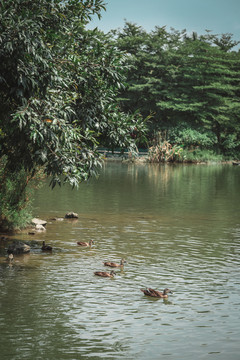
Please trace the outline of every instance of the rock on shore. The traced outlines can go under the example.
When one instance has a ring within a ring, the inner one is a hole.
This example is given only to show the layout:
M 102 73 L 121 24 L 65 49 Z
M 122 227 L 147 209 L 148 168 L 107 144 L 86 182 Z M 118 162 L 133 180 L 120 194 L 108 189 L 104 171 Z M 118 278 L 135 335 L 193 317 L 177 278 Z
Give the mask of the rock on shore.
M 33 218 L 32 220 L 32 224 L 36 226 L 40 225 L 45 227 L 47 223 L 47 221 L 39 219 L 40 218 Z

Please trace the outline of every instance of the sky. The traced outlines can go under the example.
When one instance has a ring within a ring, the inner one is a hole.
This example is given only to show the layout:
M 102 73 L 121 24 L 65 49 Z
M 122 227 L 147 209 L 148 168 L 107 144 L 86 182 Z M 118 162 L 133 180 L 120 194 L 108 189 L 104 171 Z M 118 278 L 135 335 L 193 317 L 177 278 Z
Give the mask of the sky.
M 154 29 L 155 26 L 165 26 L 168 32 L 172 27 L 176 30 L 181 30 L 186 29 L 188 33 L 196 32 L 200 35 L 205 34 L 205 30 L 211 30 L 213 34 L 217 34 L 232 33 L 234 40 L 240 40 L 240 0 L 105 0 L 106 4 L 106 12 L 102 11 L 102 17 L 100 21 L 95 18 L 88 26 L 90 29 L 97 27 L 102 31 L 107 32 L 112 29 L 123 28 L 125 21 L 131 22 L 143 27 L 148 32 Z

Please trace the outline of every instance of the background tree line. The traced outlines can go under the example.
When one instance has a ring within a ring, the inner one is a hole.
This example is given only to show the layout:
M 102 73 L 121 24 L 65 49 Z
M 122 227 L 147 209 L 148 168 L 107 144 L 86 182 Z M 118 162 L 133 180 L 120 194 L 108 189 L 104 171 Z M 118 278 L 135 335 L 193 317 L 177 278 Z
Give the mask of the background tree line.
M 234 47 L 240 43 L 233 40 L 231 34 L 214 35 L 208 30 L 205 35 L 198 36 L 195 32 L 189 36 L 186 30 L 180 31 L 172 29 L 168 32 L 165 27 L 156 27 L 152 32 L 147 32 L 138 25 L 126 22 L 123 29 L 112 31 L 118 49 L 126 53 L 127 63 L 130 67 L 127 74 L 126 87 L 121 92 L 120 100 L 123 111 L 132 111 L 138 108 L 144 117 L 151 114 L 151 120 L 148 125 L 148 139 L 150 145 L 159 133 L 172 144 L 177 144 L 189 149 L 195 147 L 203 149 L 211 149 L 224 155 L 239 157 L 240 149 L 240 51 L 234 51 Z

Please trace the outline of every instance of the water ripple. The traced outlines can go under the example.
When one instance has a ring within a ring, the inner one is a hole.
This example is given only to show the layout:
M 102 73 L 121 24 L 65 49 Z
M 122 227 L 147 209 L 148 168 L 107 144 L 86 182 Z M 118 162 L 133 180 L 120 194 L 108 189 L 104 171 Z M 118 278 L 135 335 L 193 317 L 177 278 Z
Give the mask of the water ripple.
M 138 183 L 128 193 L 128 187 L 111 197 L 103 185 L 92 195 L 88 187 L 73 196 L 71 192 L 61 192 L 62 203 L 75 204 L 80 207 L 80 219 L 75 222 L 49 222 L 46 233 L 36 235 L 35 240 L 36 245 L 29 256 L 17 258 L 11 267 L 6 262 L 6 258 L 0 258 L 0 303 L 1 359 L 70 359 L 147 359 L 160 357 L 179 360 L 179 354 L 184 354 L 184 360 L 204 358 L 238 360 L 239 354 L 240 298 L 240 228 L 236 213 L 236 205 L 233 196 L 229 215 L 223 205 L 215 205 L 216 197 L 205 204 L 191 200 L 194 193 L 191 186 L 183 189 L 186 179 L 180 186 L 181 191 L 175 192 L 178 182 L 172 187 L 170 180 L 168 193 L 171 199 L 167 200 L 161 191 L 162 182 L 152 172 L 145 178 L 152 183 L 146 185 L 147 190 L 138 190 Z M 115 279 L 107 279 L 94 276 L 95 270 L 110 271 L 102 263 L 107 260 L 119 262 L 122 257 L 128 261 L 123 270 L 117 269 Z M 167 299 L 153 299 L 146 296 L 139 290 L 145 286 L 161 290 L 167 287 L 175 292 Z M 40 246 L 43 239 L 54 247 L 52 254 L 41 253 Z M 77 246 L 77 241 L 86 241 L 95 240 L 95 247 L 83 249 Z M 132 195 L 138 203 L 137 211 L 127 205 Z M 190 167 L 176 173 L 185 176 L 185 171 L 192 171 Z M 19 235 L 25 240 L 29 240 L 29 235 Z M 119 187 L 125 181 L 120 177 Z M 231 191 L 226 182 L 224 189 Z M 208 195 L 214 193 L 211 188 Z M 106 207 L 102 200 L 102 191 Z M 101 208 L 96 207 L 99 201 Z

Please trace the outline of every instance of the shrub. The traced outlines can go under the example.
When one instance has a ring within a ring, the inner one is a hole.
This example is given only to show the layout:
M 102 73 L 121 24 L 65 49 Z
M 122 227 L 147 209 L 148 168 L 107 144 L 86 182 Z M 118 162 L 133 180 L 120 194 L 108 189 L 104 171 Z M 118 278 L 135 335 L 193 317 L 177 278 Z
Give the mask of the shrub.
M 158 131 L 155 137 L 155 144 L 151 147 L 149 149 L 149 162 L 170 162 L 181 161 L 182 146 L 173 146 L 170 142 L 166 140 L 166 132 L 162 132 Z
M 190 127 L 187 123 L 181 123 L 183 124 L 177 126 L 173 128 L 168 131 L 168 138 L 171 143 L 176 144 L 180 144 L 188 148 L 198 146 L 201 148 L 213 148 L 216 143 L 217 145 L 217 138 L 215 134 L 211 131 L 209 130 L 203 130 L 199 128 L 194 128 Z
M 226 134 L 224 138 L 223 139 L 222 145 L 225 155 L 228 156 L 235 158 L 240 158 L 240 140 L 238 139 L 236 134 Z
M 223 155 L 219 155 L 217 154 L 212 150 L 196 148 L 192 150 L 184 149 L 183 148 L 182 157 L 184 160 L 184 162 L 191 162 L 195 163 L 200 162 L 220 162 L 224 160 L 224 159 Z
M 6 172 L 6 168 L 5 165 L 7 160 L 6 157 L 0 158 L 0 230 L 5 231 L 10 231 L 23 228 L 29 223 L 32 217 L 31 214 L 31 195 L 34 183 L 33 182 L 33 174 L 29 174 L 23 169 L 17 173 L 13 172 Z M 29 184 L 31 181 L 31 185 Z

